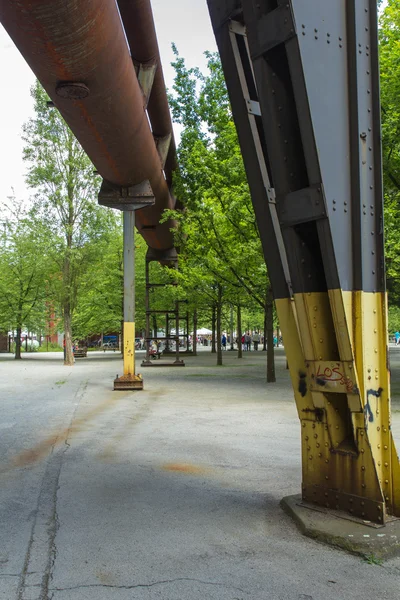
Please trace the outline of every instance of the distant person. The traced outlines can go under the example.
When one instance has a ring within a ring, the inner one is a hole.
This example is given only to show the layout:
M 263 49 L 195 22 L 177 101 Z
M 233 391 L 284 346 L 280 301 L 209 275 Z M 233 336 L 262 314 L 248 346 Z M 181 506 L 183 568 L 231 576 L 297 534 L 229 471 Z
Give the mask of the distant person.
M 241 337 L 242 350 L 245 351 L 246 349 L 245 335 L 244 333 Z
M 256 332 L 253 336 L 254 351 L 258 351 L 258 347 L 260 340 L 260 336 L 258 332 Z
M 226 333 L 223 333 L 221 341 L 222 347 L 222 349 L 226 351 L 227 338 L 225 334 Z
M 395 339 L 395 344 L 398 345 L 399 345 L 400 341 L 400 332 L 398 331 L 396 331 L 394 335 Z
M 245 340 L 246 348 L 247 351 L 251 351 L 251 343 L 252 339 L 250 333 L 251 332 L 247 332 L 245 336 Z

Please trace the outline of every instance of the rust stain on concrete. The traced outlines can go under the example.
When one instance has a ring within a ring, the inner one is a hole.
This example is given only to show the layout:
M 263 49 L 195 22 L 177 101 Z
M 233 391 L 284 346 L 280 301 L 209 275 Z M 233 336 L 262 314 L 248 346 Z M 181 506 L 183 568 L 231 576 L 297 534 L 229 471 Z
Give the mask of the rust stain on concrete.
M 181 463 L 168 463 L 162 466 L 162 470 L 173 472 L 178 472 L 186 474 L 202 474 L 207 473 L 208 469 L 196 465 Z

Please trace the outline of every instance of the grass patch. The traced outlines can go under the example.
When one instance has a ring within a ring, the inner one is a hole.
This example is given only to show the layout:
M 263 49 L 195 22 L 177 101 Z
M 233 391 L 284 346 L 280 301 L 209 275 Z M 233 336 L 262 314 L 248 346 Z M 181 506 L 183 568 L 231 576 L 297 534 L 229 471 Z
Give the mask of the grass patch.
M 39 352 L 63 352 L 63 348 L 62 348 L 56 344 L 49 344 L 47 348 L 47 344 L 45 342 L 41 345 L 43 346 L 38 347 L 37 350 Z
M 371 555 L 366 555 L 364 559 L 367 564 L 369 564 L 381 566 L 383 565 L 383 559 L 373 554 L 369 554 Z
M 66 383 L 66 380 L 61 380 L 54 383 L 57 385 L 62 385 Z

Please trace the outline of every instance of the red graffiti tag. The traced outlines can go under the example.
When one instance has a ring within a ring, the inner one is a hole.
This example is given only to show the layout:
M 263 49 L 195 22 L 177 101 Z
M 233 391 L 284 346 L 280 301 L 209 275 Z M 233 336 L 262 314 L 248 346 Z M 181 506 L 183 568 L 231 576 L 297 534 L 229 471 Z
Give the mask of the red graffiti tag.
M 343 373 L 342 373 L 340 369 L 340 364 L 333 368 L 325 367 L 322 373 L 320 364 L 315 378 L 325 381 L 334 382 L 344 386 L 348 392 L 352 391 L 354 387 L 353 381 Z

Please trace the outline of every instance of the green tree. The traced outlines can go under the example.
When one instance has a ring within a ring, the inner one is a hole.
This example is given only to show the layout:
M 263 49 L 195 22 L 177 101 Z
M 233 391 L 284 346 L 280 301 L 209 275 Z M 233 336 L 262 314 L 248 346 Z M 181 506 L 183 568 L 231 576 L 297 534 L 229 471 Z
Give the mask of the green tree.
M 208 71 L 205 76 L 196 69 L 188 69 L 174 46 L 176 76 L 170 100 L 173 119 L 184 127 L 178 151 L 180 168 L 174 180 L 175 192 L 186 207 L 182 214 L 174 214 L 180 226 L 177 236 L 177 243 L 181 249 L 180 268 L 186 276 L 186 282 L 194 281 L 196 289 L 217 290 L 214 302 L 218 317 L 222 315 L 220 304 L 228 302 L 237 306 L 255 303 L 262 310 L 267 310 L 268 277 L 235 127 L 233 121 L 221 64 L 217 54 L 206 53 L 208 60 Z M 269 369 L 268 380 L 274 380 L 273 369 Z M 220 318 L 217 318 L 217 331 L 221 329 Z M 218 353 L 217 360 L 219 365 L 222 361 L 222 356 Z M 203 286 L 197 285 L 202 280 Z
M 48 238 L 42 224 L 32 210 L 28 211 L 21 202 L 14 198 L 9 198 L 9 203 L 5 204 L 1 212 L 0 220 L 3 226 L 0 239 L 0 329 L 16 331 L 15 359 L 21 359 L 21 335 L 23 327 L 32 330 L 43 328 L 45 311 L 46 282 L 49 269 L 48 253 L 49 249 Z
M 400 245 L 399 240 L 400 212 L 399 208 L 400 196 L 400 107 L 399 101 L 400 93 L 400 0 L 389 0 L 380 17 L 380 27 L 379 31 L 380 45 L 382 137 L 384 188 L 385 212 L 385 244 L 388 290 L 390 303 L 400 304 L 400 272 L 399 267 Z
M 34 209 L 47 229 L 52 242 L 51 255 L 57 276 L 52 279 L 52 290 L 61 308 L 64 327 L 66 350 L 65 364 L 73 365 L 72 344 L 72 318 L 78 302 L 78 293 L 85 275 L 97 258 L 104 236 L 114 224 L 116 218 L 112 211 L 98 206 L 96 201 L 98 186 L 98 182 L 93 174 L 93 166 L 71 131 L 55 108 L 49 109 L 47 103 L 48 97 L 38 82 L 31 88 L 34 101 L 35 117 L 27 122 L 24 127 L 24 158 L 28 164 L 27 184 L 36 190 Z

